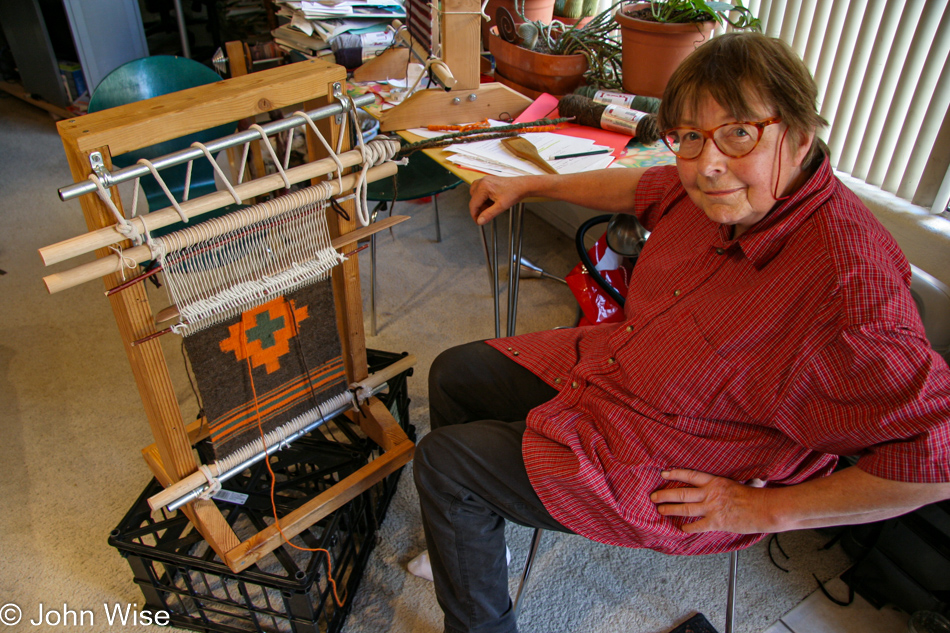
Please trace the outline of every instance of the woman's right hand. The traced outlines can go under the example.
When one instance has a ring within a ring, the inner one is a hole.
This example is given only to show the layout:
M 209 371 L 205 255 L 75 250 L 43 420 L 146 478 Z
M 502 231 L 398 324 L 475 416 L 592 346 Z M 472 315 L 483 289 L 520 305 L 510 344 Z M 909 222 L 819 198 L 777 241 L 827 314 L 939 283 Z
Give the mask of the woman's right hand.
M 470 188 L 470 197 L 469 208 L 471 216 L 477 224 L 484 225 L 488 222 L 527 197 L 528 188 L 526 181 L 532 177 L 508 177 L 486 176 L 473 182 Z

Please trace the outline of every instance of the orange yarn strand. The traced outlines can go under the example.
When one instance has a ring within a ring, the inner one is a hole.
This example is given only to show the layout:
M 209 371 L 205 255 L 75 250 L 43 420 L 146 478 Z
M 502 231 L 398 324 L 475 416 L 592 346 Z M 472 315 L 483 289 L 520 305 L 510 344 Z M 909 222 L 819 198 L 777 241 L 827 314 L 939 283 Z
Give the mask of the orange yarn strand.
M 427 128 L 430 131 L 467 131 L 477 129 L 489 128 L 489 123 L 487 119 L 473 123 L 461 125 L 428 125 Z
M 264 462 L 270 475 L 270 498 L 274 520 L 274 524 L 285 543 L 291 547 L 300 551 L 315 552 L 323 552 L 327 559 L 327 578 L 332 587 L 334 599 L 338 607 L 344 607 L 346 595 L 342 600 L 339 596 L 336 582 L 332 574 L 332 562 L 330 552 L 322 548 L 308 548 L 294 545 L 284 533 L 280 524 L 276 507 L 275 494 L 276 476 L 271 466 L 269 458 L 265 458 Z M 254 401 L 257 427 L 266 453 L 267 447 L 259 409 L 259 403 L 254 382 L 250 357 L 246 348 L 247 343 L 243 319 L 241 323 L 241 343 L 245 357 L 252 394 Z M 296 324 L 293 320 L 290 326 L 296 328 Z

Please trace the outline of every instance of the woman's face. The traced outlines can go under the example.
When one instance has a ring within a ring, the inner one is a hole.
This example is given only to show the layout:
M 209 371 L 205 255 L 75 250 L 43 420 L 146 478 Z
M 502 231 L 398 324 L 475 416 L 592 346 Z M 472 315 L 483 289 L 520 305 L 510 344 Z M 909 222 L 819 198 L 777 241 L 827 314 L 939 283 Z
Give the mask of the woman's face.
M 793 193 L 805 180 L 802 165 L 813 138 L 797 139 L 788 134 L 784 122 L 764 127 L 759 143 L 752 152 L 740 158 L 734 158 L 723 154 L 713 142 L 707 139 L 699 157 L 693 160 L 676 159 L 680 178 L 690 198 L 714 222 L 735 226 L 733 237 L 737 237 L 766 216 L 776 203 L 776 196 L 783 197 Z M 707 96 L 701 101 L 699 111 L 695 113 L 687 112 L 686 118 L 679 125 L 709 130 L 726 123 L 736 122 L 736 118 L 722 108 L 718 102 Z M 754 121 L 769 119 L 777 114 L 769 108 L 759 104 L 754 107 Z

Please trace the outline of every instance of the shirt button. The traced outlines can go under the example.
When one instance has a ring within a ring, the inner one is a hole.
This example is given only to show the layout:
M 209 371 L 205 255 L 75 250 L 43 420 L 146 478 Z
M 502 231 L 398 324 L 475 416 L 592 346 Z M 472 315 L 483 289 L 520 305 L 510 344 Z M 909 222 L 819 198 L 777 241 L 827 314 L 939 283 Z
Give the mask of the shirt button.
M 560 377 L 558 377 L 554 379 L 554 381 L 556 384 L 560 384 L 562 381 Z
M 616 361 L 616 359 L 612 357 L 607 359 L 607 363 L 611 365 L 615 363 Z
M 578 383 L 575 381 L 573 381 L 571 385 L 572 388 L 576 389 L 578 387 Z
M 626 329 L 626 332 L 630 333 L 633 331 L 633 327 L 628 325 L 625 329 Z
M 721 248 L 716 248 L 715 252 L 716 252 L 717 255 L 722 255 L 725 253 L 725 249 Z
M 675 290 L 673 293 L 675 297 L 676 297 L 680 296 L 681 292 L 681 290 Z
M 517 351 L 513 351 L 512 354 L 514 356 L 519 356 L 519 352 Z
M 509 352 L 513 350 L 513 348 L 511 347 L 507 347 L 507 351 L 509 351 Z

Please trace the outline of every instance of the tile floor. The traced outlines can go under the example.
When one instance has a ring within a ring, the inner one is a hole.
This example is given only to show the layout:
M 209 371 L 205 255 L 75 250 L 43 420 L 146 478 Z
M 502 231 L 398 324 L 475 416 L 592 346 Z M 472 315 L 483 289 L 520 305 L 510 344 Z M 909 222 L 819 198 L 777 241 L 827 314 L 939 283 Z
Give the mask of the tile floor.
M 887 607 L 878 610 L 857 594 L 852 604 L 846 607 L 839 606 L 827 599 L 820 591 L 816 591 L 765 631 L 762 633 L 906 633 L 908 615 L 896 609 Z M 833 596 L 847 596 L 847 584 L 839 579 L 835 579 L 826 584 L 829 591 Z

